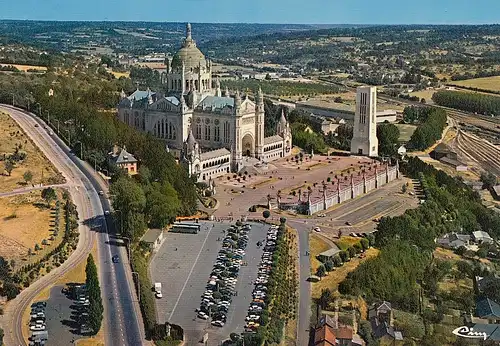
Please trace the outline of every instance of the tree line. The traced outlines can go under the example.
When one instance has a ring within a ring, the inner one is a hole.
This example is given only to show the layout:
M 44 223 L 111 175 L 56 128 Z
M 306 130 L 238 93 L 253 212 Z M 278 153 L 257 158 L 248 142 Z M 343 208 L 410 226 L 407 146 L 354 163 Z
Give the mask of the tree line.
M 458 109 L 464 111 L 487 115 L 500 115 L 500 97 L 485 94 L 445 90 L 441 90 L 433 94 L 432 99 L 437 105 Z
M 404 109 L 404 117 L 405 121 L 409 120 L 413 123 L 418 122 L 419 124 L 413 133 L 406 147 L 411 150 L 425 150 L 441 138 L 444 129 L 447 123 L 447 115 L 445 110 L 432 107 L 417 107 L 411 106 Z

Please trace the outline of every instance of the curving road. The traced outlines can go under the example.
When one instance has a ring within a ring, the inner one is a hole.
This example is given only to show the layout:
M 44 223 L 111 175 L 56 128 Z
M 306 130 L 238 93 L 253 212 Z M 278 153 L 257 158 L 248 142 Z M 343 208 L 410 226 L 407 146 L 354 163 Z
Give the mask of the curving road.
M 103 323 L 106 345 L 144 345 L 144 333 L 142 329 L 142 321 L 125 248 L 122 241 L 114 237 L 115 231 L 113 221 L 110 216 L 105 217 L 103 211 L 110 209 L 109 199 L 99 196 L 98 191 L 106 191 L 106 186 L 89 165 L 70 153 L 69 149 L 56 135 L 50 136 L 44 128 L 45 122 L 33 115 L 6 105 L 0 105 L 0 110 L 8 112 L 47 157 L 66 178 L 66 185 L 72 197 L 80 216 L 79 230 L 80 234 L 78 247 L 64 264 L 34 283 L 8 304 L 4 318 L 4 330 L 9 331 L 5 336 L 4 342 L 8 346 L 26 345 L 22 332 L 22 315 L 33 299 L 46 287 L 61 277 L 88 256 L 96 239 L 98 248 L 98 259 L 101 290 L 105 312 Z M 119 263 L 113 264 L 110 258 L 114 255 L 119 255 L 120 259 Z M 54 337 L 49 330 L 49 338 Z M 42 126 L 35 127 L 35 122 Z

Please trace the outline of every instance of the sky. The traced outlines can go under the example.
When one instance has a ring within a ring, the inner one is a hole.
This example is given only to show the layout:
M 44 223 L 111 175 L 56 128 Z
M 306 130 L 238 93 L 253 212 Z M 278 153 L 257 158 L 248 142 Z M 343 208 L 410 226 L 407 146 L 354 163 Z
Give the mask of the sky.
M 137 0 L 24 0 L 20 1 L 0 0 L 0 19 L 58 20 L 129 21 L 178 22 L 231 23 L 278 23 L 311 24 L 467 24 L 500 23 L 500 0 L 315 0 Z

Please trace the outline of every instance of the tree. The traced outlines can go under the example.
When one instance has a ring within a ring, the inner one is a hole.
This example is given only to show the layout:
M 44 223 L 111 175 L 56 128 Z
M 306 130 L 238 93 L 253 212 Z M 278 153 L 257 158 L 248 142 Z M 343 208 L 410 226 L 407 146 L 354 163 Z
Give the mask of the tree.
M 356 256 L 356 251 L 354 247 L 352 246 L 350 246 L 347 250 L 349 254 L 350 258 L 352 258 Z
M 177 193 L 169 183 L 165 182 L 164 184 L 154 183 L 152 184 L 146 197 L 146 208 L 145 210 L 147 214 L 150 227 L 157 228 L 163 228 L 174 221 L 180 208 L 180 202 Z
M 41 195 L 42 198 L 46 201 L 49 208 L 50 208 L 50 205 L 51 201 L 56 199 L 57 197 L 55 190 L 53 188 L 49 187 L 42 190 Z
M 318 302 L 320 306 L 323 310 L 327 308 L 331 301 L 333 297 L 331 290 L 327 288 L 323 288 L 325 289 L 322 289 L 320 299 L 319 297 Z
M 36 242 L 34 249 L 36 250 L 34 251 L 38 251 L 42 249 L 41 248 L 39 244 L 37 243 Z
M 271 215 L 269 210 L 264 210 L 262 214 L 265 219 L 267 220 L 270 216 Z
M 33 176 L 32 172 L 28 170 L 29 171 L 27 171 L 23 174 L 23 178 L 27 184 L 32 181 Z
M 10 300 L 14 299 L 20 292 L 20 289 L 18 285 L 10 281 L 5 281 L 3 284 L 2 291 L 1 295 L 7 296 L 7 299 Z
M 6 160 L 4 166 L 5 164 L 5 172 L 6 170 L 9 176 L 10 176 L 12 171 L 14 167 L 14 165 L 11 160 Z
M 326 270 L 324 265 L 321 265 L 317 268 L 316 275 L 321 278 L 325 276 L 326 274 Z
M 349 259 L 349 253 L 346 251 L 340 251 L 339 254 L 339 256 L 342 262 L 344 263 L 348 261 Z
M 327 272 L 331 272 L 334 268 L 334 265 L 332 260 L 328 260 L 324 263 L 325 269 Z
M 363 237 L 360 241 L 361 247 L 362 245 L 363 250 L 367 250 L 369 247 L 369 243 L 368 239 L 364 238 Z
M 393 124 L 384 123 L 377 126 L 377 136 L 379 143 L 379 154 L 383 156 L 392 156 L 396 154 L 397 150 L 396 146 L 398 142 L 400 134 L 398 127 Z
M 497 181 L 496 177 L 493 173 L 489 172 L 482 172 L 480 176 L 480 179 L 483 184 L 483 188 L 487 189 L 491 189 L 492 187 L 496 185 Z
M 85 270 L 86 274 L 86 285 L 87 291 L 89 298 L 89 307 L 88 309 L 89 317 L 88 321 L 93 335 L 97 334 L 100 329 L 103 317 L 103 307 L 100 288 L 97 269 L 91 253 L 88 258 Z
M 405 194 L 407 191 L 407 185 L 405 184 L 403 184 L 401 188 L 402 193 Z

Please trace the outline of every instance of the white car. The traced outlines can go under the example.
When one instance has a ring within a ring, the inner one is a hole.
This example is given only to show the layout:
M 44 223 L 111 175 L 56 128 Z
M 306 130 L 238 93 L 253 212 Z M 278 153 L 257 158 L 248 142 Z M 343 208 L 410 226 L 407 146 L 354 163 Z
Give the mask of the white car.
M 222 327 L 224 326 L 224 322 L 222 321 L 212 321 L 211 323 L 213 326 Z
M 30 326 L 30 330 L 33 331 L 41 331 L 45 330 L 45 325 L 39 324 L 35 324 L 37 325 Z
M 209 316 L 205 313 L 200 311 L 197 316 L 199 316 L 197 317 L 204 320 L 208 320 Z
M 316 232 L 321 232 L 321 229 L 319 227 L 315 227 L 312 229 Z
M 104 213 L 106 215 L 110 215 L 110 211 L 109 210 L 105 210 Z

